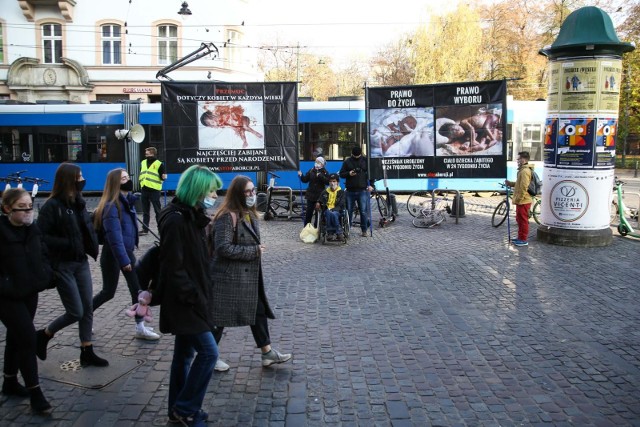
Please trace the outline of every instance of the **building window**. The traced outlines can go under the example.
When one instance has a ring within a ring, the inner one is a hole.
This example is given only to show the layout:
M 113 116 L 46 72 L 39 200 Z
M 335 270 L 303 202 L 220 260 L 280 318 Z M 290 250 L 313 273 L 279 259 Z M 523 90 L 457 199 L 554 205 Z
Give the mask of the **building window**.
M 227 30 L 227 49 L 226 53 L 228 68 L 238 68 L 240 59 L 239 46 L 241 42 L 241 33 L 237 31 L 233 30 Z
M 48 64 L 55 63 L 62 63 L 62 26 L 59 24 L 50 23 L 42 25 L 43 62 Z
M 102 60 L 103 64 L 122 64 L 121 53 L 121 48 L 122 44 L 121 37 L 121 27 L 118 25 L 102 25 Z
M 173 25 L 160 25 L 158 28 L 158 63 L 161 65 L 167 65 L 177 61 L 178 43 L 177 33 L 178 29 L 177 26 Z

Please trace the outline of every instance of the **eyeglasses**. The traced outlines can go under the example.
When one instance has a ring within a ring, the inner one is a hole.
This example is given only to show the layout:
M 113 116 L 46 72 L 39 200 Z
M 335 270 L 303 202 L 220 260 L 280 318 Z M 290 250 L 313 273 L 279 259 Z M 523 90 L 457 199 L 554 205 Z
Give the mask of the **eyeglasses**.
M 27 204 L 29 205 L 19 205 L 19 207 L 10 209 L 13 212 L 28 212 L 33 211 L 33 205 L 31 204 Z
M 256 189 L 255 187 L 251 189 L 244 190 L 244 194 L 249 196 L 251 195 L 255 195 L 256 193 Z

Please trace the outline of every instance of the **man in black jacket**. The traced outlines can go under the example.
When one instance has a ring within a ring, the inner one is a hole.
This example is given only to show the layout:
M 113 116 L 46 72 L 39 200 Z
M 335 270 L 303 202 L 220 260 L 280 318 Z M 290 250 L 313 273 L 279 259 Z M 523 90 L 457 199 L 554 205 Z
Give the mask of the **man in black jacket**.
M 344 161 L 339 173 L 340 177 L 345 179 L 346 193 L 346 201 L 350 224 L 352 220 L 354 204 L 357 200 L 360 214 L 360 220 L 361 236 L 367 237 L 367 228 L 369 224 L 368 212 L 369 194 L 373 189 L 369 184 L 367 161 L 363 155 L 361 147 L 355 146 L 352 150 L 352 155 Z

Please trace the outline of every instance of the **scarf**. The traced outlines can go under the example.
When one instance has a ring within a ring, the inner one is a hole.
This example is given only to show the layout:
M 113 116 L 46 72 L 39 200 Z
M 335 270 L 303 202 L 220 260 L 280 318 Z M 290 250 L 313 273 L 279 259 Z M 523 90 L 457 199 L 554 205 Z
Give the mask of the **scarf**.
M 337 198 L 337 192 L 342 189 L 339 185 L 334 192 L 330 187 L 326 190 L 328 194 L 327 207 L 329 209 L 333 209 L 335 206 Z

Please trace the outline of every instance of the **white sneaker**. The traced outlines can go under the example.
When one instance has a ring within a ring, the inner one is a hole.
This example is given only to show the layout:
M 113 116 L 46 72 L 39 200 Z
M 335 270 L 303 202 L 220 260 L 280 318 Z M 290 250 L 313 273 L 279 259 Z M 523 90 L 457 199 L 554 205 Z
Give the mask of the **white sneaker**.
M 230 366 L 223 361 L 219 359 L 217 359 L 214 369 L 215 371 L 222 372 L 228 371 L 230 368 Z
M 143 326 L 141 327 L 136 327 L 136 329 L 135 338 L 145 340 L 151 341 L 155 341 L 160 339 L 160 335 L 147 328 Z

